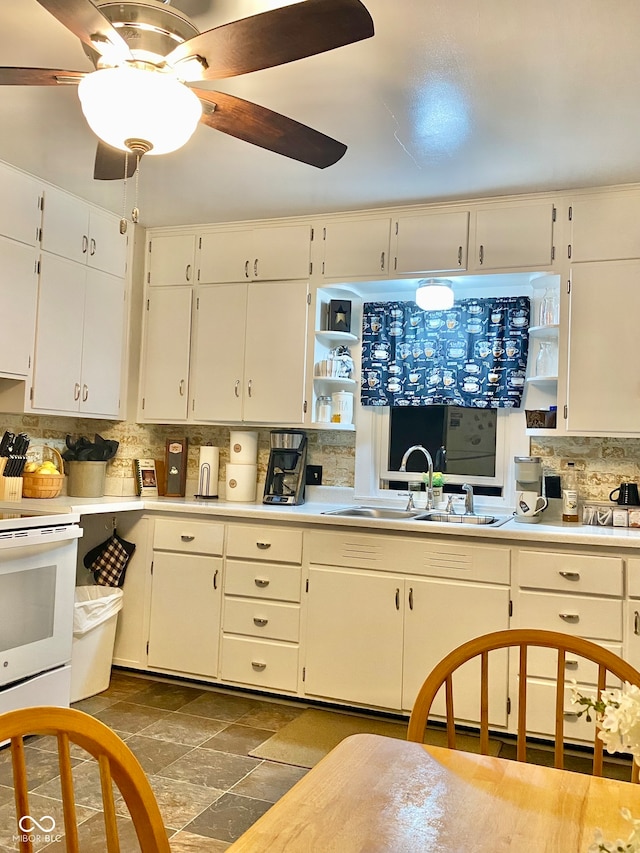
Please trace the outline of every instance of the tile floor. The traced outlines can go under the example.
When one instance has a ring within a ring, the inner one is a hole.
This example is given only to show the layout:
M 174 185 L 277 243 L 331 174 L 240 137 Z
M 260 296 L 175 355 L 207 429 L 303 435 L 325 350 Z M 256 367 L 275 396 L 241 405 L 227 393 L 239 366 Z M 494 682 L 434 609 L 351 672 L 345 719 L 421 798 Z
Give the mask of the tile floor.
M 74 705 L 108 724 L 129 744 L 148 776 L 161 809 L 173 853 L 221 853 L 307 772 L 303 769 L 249 757 L 248 753 L 304 710 L 304 705 L 262 700 L 253 696 L 175 682 L 156 681 L 115 670 L 108 690 Z M 55 817 L 57 826 L 63 825 L 59 802 L 57 763 L 53 761 L 54 739 L 36 738 L 29 742 L 30 808 Z M 82 853 L 104 853 L 101 823 L 98 779 L 88 778 L 94 767 L 78 755 L 73 775 L 78 799 Z M 8 749 L 0 751 L 0 853 L 17 850 L 11 839 L 13 803 Z M 139 850 L 131 827 L 124 827 L 122 853 Z M 63 849 L 61 845 L 49 844 L 37 849 L 50 851 Z

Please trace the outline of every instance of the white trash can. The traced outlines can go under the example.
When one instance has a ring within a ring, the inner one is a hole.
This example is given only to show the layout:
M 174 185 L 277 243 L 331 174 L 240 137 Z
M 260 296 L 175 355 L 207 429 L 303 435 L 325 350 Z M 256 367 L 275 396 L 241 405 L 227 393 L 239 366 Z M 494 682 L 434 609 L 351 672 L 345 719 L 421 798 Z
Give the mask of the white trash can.
M 74 619 L 71 666 L 71 702 L 76 702 L 94 695 L 107 689 L 109 685 L 115 640 L 117 616 L 123 605 L 123 591 L 119 588 L 93 585 L 75 587 Z

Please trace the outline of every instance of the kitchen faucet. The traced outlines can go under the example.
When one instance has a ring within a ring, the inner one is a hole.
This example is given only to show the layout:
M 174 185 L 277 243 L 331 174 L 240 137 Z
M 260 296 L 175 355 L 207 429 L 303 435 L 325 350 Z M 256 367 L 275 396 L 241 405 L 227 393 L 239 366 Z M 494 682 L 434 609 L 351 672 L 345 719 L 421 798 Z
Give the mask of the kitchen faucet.
M 406 464 L 411 454 L 415 451 L 421 451 L 427 460 L 428 468 L 428 480 L 426 494 L 426 510 L 434 510 L 433 479 L 433 461 L 430 453 L 423 445 L 414 445 L 406 450 L 402 458 L 399 472 L 406 472 Z M 410 493 L 407 509 L 412 508 L 413 501 L 413 497 Z
M 469 484 L 462 484 L 462 491 L 465 492 L 465 515 L 475 515 L 474 508 L 474 499 L 473 486 Z

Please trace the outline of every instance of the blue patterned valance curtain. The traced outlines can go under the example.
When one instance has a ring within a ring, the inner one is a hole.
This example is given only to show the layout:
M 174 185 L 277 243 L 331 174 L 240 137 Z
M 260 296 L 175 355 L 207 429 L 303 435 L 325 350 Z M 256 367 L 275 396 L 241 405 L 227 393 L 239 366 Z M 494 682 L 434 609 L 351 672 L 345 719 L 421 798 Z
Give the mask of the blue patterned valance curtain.
M 529 296 L 460 300 L 448 311 L 424 311 L 413 302 L 365 302 L 363 313 L 361 403 L 366 406 L 406 406 L 449 405 L 484 408 L 519 408 L 522 400 L 527 362 L 530 313 Z

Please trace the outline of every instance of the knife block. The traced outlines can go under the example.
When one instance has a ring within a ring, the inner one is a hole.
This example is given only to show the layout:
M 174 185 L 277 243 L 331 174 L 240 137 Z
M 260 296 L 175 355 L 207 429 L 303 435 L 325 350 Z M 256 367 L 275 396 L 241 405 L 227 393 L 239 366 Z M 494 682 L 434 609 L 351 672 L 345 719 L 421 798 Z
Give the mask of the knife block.
M 0 476 L 0 501 L 20 501 L 22 497 L 22 492 L 23 482 L 22 477 L 8 477 Z

